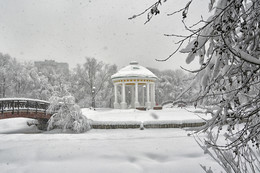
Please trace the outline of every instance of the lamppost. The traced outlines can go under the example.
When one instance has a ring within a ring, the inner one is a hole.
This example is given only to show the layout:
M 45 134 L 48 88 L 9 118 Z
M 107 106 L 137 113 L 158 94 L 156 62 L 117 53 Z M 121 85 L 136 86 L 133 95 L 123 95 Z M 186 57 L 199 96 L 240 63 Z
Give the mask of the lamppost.
M 181 100 L 181 104 L 180 102 L 181 109 L 183 106 L 182 99 L 182 95 L 180 98 Z M 182 93 L 183 88 L 181 87 L 180 86 L 181 93 L 179 94 L 183 94 Z
M 92 106 L 95 110 L 95 87 L 93 87 L 92 90 Z

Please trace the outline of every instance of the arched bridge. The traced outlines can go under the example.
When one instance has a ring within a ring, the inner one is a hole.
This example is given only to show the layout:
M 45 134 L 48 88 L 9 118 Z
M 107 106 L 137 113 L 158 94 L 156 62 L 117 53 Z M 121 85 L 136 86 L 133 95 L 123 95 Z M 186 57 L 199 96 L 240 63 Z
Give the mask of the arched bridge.
M 0 119 L 13 118 L 20 117 L 38 119 L 38 120 L 42 119 L 46 120 L 50 119 L 51 116 L 52 115 L 47 113 L 47 110 L 50 104 L 49 102 L 41 100 L 25 98 L 1 98 L 0 101 Z

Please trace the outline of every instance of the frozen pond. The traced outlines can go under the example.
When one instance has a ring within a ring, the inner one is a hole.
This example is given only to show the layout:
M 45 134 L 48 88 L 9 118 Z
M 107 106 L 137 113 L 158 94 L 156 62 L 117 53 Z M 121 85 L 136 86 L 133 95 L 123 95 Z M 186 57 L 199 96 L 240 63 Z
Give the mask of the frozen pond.
M 132 129 L 100 130 L 94 129 L 86 133 L 80 134 L 55 134 L 51 133 L 31 134 L 23 134 L 19 133 L 19 127 L 23 131 L 27 129 L 26 133 L 36 131 L 33 127 L 28 128 L 25 123 L 26 119 L 17 119 L 0 120 L 0 165 L 1 173 L 6 173 L 13 172 L 40 173 L 53 172 L 57 173 L 86 172 L 127 172 L 131 173 L 140 172 L 163 172 L 202 173 L 204 172 L 200 166 L 200 164 L 212 167 L 213 170 L 220 170 L 219 166 L 208 156 L 203 153 L 202 149 L 198 146 L 193 137 L 187 136 L 187 132 L 181 129 L 144 129 L 146 130 Z M 3 127 L 10 130 L 4 132 Z M 16 129 L 12 131 L 12 128 Z

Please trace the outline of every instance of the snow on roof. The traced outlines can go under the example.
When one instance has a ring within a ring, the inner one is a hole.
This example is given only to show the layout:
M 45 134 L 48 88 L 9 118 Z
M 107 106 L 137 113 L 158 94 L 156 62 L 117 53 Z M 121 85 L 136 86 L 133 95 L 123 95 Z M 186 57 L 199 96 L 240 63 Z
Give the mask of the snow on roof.
M 140 65 L 139 66 L 137 61 L 133 61 L 129 63 L 131 64 L 121 69 L 115 74 L 111 76 L 112 79 L 121 78 L 135 77 L 148 78 L 153 78 L 157 79 L 158 77 L 151 72 L 151 71 L 144 67 Z

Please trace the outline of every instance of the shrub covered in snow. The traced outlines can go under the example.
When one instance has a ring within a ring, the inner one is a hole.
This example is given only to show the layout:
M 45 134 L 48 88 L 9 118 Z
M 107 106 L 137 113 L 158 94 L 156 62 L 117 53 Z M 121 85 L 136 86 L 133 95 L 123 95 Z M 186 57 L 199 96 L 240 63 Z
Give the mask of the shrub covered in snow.
M 61 97 L 56 96 L 52 96 L 50 99 L 50 105 L 47 111 L 50 113 L 54 113 L 48 122 L 48 125 L 47 130 L 50 130 L 58 128 L 59 129 L 63 129 L 64 132 L 68 129 L 78 133 L 84 132 L 90 130 L 90 126 L 89 121 L 82 113 L 80 107 L 76 104 L 75 103 L 75 99 L 72 95 L 69 95 Z

